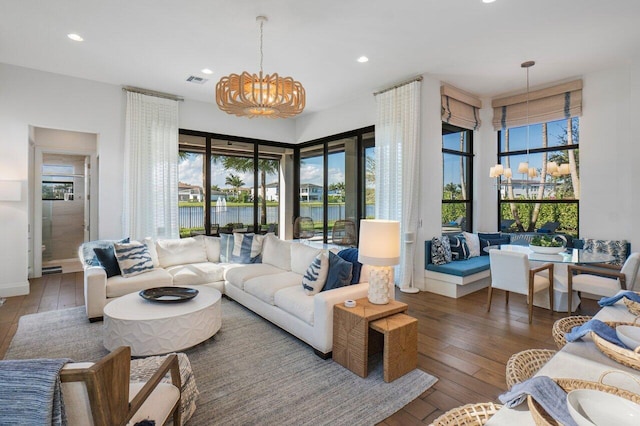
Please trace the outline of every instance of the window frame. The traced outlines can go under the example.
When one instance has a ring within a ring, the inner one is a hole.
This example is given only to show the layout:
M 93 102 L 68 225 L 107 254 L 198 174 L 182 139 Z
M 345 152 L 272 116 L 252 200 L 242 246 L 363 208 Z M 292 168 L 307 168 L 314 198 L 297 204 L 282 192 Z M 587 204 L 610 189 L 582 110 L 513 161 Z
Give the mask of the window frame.
M 444 198 L 444 173 L 441 186 L 442 194 L 441 200 L 442 204 L 459 204 L 464 203 L 466 206 L 466 229 L 461 230 L 469 232 L 473 229 L 474 220 L 473 215 L 474 185 L 473 184 L 474 159 L 475 155 L 474 153 L 473 142 L 474 130 L 459 127 L 442 121 L 442 160 L 444 166 L 444 154 L 466 157 L 467 194 L 465 200 L 453 200 Z M 444 135 L 454 133 L 460 133 L 462 132 L 467 133 L 467 138 L 466 151 L 461 151 L 450 149 L 444 147 Z

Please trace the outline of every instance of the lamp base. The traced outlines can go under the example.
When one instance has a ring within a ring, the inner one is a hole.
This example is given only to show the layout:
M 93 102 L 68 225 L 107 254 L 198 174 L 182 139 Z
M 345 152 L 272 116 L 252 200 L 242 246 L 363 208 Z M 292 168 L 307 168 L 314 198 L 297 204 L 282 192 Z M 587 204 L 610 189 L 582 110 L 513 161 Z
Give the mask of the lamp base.
M 372 266 L 370 272 L 369 280 L 368 299 L 371 304 L 386 304 L 390 302 L 389 293 L 389 284 L 391 280 L 392 272 L 392 268 L 386 266 L 382 267 L 376 266 Z
M 414 294 L 420 292 L 420 291 L 418 288 L 414 287 L 409 287 L 405 288 L 400 288 L 400 291 L 404 293 L 409 293 Z

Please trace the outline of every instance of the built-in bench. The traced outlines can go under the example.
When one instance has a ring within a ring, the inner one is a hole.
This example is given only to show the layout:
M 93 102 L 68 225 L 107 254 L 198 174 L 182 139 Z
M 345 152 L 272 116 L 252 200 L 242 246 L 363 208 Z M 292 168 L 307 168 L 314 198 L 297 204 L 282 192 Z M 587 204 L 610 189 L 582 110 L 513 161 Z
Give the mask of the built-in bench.
M 489 256 L 484 255 L 473 257 L 463 260 L 457 260 L 446 264 L 440 265 L 433 264 L 431 257 L 431 240 L 427 240 L 425 244 L 425 290 L 438 294 L 454 298 L 459 298 L 488 286 L 490 282 L 490 269 Z

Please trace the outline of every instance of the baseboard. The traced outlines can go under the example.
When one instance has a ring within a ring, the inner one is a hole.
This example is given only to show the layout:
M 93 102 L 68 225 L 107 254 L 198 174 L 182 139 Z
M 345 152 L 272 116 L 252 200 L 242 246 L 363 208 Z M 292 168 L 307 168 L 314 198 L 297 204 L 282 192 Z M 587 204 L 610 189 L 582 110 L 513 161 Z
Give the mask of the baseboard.
M 28 295 L 30 290 L 29 283 L 28 281 L 21 282 L 0 284 L 0 297 L 11 297 L 15 296 Z
M 425 278 L 424 286 L 426 291 L 452 298 L 459 298 L 480 290 L 489 286 L 490 280 L 489 276 L 479 280 L 462 285 L 452 283 L 428 278 Z

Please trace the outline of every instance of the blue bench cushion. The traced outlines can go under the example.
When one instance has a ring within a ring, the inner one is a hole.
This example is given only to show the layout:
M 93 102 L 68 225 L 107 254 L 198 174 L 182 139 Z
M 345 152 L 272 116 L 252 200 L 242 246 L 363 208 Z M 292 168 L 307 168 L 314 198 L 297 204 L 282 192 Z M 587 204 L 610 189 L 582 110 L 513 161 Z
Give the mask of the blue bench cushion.
M 475 274 L 490 269 L 489 256 L 477 256 L 464 260 L 451 262 L 443 265 L 427 264 L 425 269 L 432 271 L 463 277 Z

